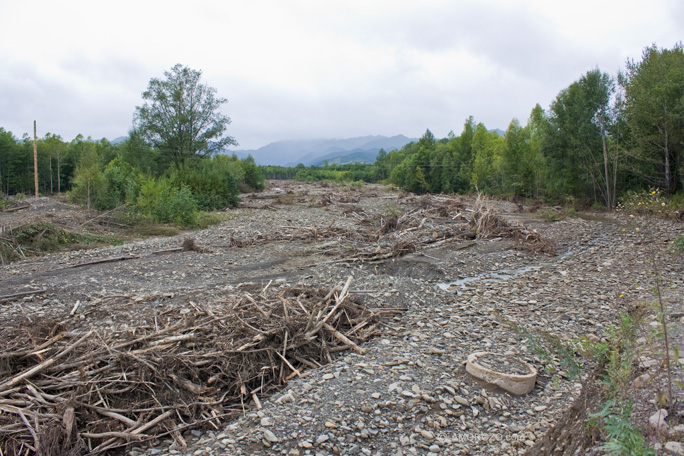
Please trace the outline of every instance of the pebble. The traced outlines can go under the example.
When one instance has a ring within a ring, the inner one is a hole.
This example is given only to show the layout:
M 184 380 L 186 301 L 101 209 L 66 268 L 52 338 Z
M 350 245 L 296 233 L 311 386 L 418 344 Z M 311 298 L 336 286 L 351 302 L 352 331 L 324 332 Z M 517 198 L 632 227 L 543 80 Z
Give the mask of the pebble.
M 469 404 L 468 400 L 461 396 L 455 396 L 454 399 L 455 401 L 464 406 L 468 406 Z
M 425 438 L 429 440 L 431 440 L 435 438 L 434 434 L 430 431 L 424 430 L 419 430 L 420 434 Z
M 273 420 L 269 417 L 262 417 L 260 421 L 261 426 L 267 427 L 271 426 L 275 425 L 274 424 Z
M 684 456 L 684 444 L 680 442 L 679 442 L 669 441 L 671 442 L 666 442 L 664 447 L 666 451 L 667 451 L 677 456 Z
M 668 414 L 667 410 L 661 409 L 654 414 L 649 417 L 649 424 L 651 428 L 657 432 L 668 432 L 668 426 L 665 420 L 667 418 Z
M 267 429 L 263 429 L 263 436 L 265 440 L 272 443 L 276 443 L 280 441 L 279 440 L 277 436 L 271 431 Z
M 651 374 L 647 372 L 646 372 L 635 379 L 632 383 L 633 388 L 637 389 L 641 389 L 645 388 L 650 384 L 651 380 Z

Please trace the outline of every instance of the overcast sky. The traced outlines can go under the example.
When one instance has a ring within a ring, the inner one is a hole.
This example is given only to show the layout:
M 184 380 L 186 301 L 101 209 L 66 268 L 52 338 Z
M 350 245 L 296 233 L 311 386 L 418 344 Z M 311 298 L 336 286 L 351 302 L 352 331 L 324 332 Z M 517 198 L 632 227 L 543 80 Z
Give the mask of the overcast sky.
M 427 127 L 438 137 L 461 132 L 464 121 L 470 114 L 489 128 L 506 128 L 513 117 L 524 124 L 536 102 L 547 108 L 558 92 L 595 67 L 614 75 L 630 57 L 639 61 L 643 48 L 653 43 L 669 49 L 684 38 L 684 2 L 680 0 L 466 1 L 337 0 L 151 1 L 0 0 L 0 126 L 19 137 L 32 131 L 34 118 L 38 123 L 38 136 L 54 132 L 69 142 L 79 133 L 96 139 L 126 136 L 132 124 L 133 114 L 150 79 L 180 63 L 203 72 L 203 80 L 229 101 L 222 109 L 233 120 L 228 132 L 240 143 L 239 149 L 254 149 L 280 139 L 337 138 L 381 134 L 420 137 Z

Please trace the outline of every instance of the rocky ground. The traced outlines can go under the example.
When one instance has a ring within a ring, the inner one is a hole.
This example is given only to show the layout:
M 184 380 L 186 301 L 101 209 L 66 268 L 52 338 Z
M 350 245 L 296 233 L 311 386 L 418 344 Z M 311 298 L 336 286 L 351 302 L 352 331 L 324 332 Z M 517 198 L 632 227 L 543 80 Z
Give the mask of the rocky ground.
M 588 401 L 586 393 L 594 381 L 588 364 L 577 377 L 571 376 L 553 346 L 555 341 L 600 340 L 619 313 L 654 299 L 654 254 L 661 277 L 665 302 L 670 312 L 684 312 L 684 279 L 682 259 L 667 252 L 668 242 L 684 232 L 683 223 L 613 214 L 572 217 L 540 217 L 513 203 L 490 202 L 510 224 L 523 224 L 556 244 L 556 257 L 523 250 L 507 237 L 471 240 L 466 226 L 475 206 L 473 198 L 418 197 L 392 192 L 381 186 L 348 187 L 282 182 L 259 194 L 243 195 L 243 207 L 226 212 L 227 219 L 215 227 L 174 237 L 138 240 L 119 246 L 53 254 L 0 267 L 0 295 L 40 290 L 44 292 L 0 302 L 3 322 L 46 317 L 69 319 L 77 327 L 119 332 L 134 325 L 138 314 L 175 308 L 179 314 L 191 311 L 190 302 L 205 303 L 238 292 L 247 285 L 279 287 L 307 285 L 328 290 L 352 277 L 351 290 L 367 307 L 384 310 L 385 319 L 381 336 L 363 345 L 365 353 L 341 352 L 330 364 L 305 370 L 273 397 L 247 403 L 238 419 L 214 423 L 213 429 L 187 431 L 181 439 L 163 439 L 125 449 L 131 455 L 365 454 L 370 455 L 432 454 L 572 454 L 570 442 L 560 443 L 561 452 L 551 453 L 544 438 L 562 426 L 573 429 L 565 412 Z M 465 370 L 466 357 L 477 350 L 502 353 L 530 363 L 540 372 L 532 393 L 518 397 L 471 377 Z M 659 346 L 644 332 L 640 371 L 650 375 L 633 397 L 638 398 L 637 424 L 648 430 L 648 417 L 657 411 L 652 392 L 662 388 L 663 374 Z M 381 232 L 387 221 L 408 214 L 421 224 L 394 234 L 411 240 L 418 250 L 389 258 L 380 236 L 375 244 L 366 237 L 356 241 L 350 232 Z M 667 417 L 669 433 L 659 438 L 662 443 L 681 441 L 684 418 L 679 407 Z M 0 226 L 18 225 L 33 216 L 26 209 L 8 217 L 0 213 Z M 575 454 L 585 454 L 591 444 L 581 422 L 572 440 L 582 444 Z M 178 247 L 186 236 L 208 252 L 189 251 L 159 252 Z M 78 210 L 61 204 L 50 218 L 78 217 Z M 446 205 L 453 209 L 438 217 L 428 210 Z M 684 354 L 684 339 L 677 332 L 672 336 Z M 682 364 L 674 365 L 674 375 L 683 380 Z M 72 266 L 117 257 L 121 261 Z M 434 242 L 416 236 L 426 231 Z M 676 387 L 675 394 L 683 402 L 684 392 Z M 675 329 L 681 331 L 684 323 L 674 320 Z

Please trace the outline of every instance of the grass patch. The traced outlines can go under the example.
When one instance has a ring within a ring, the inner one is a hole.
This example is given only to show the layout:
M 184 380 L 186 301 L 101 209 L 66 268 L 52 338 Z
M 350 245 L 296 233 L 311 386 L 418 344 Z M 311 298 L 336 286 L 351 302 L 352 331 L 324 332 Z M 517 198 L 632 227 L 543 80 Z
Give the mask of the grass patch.
M 196 215 L 194 223 L 192 227 L 198 229 L 204 229 L 210 226 L 218 224 L 228 219 L 225 214 L 215 213 L 211 212 L 199 211 Z
M 67 230 L 50 223 L 36 223 L 17 227 L 0 233 L 0 263 L 5 264 L 30 256 L 36 256 L 41 254 L 63 250 L 72 250 L 104 245 L 120 245 L 124 242 L 119 238 L 89 233 L 79 233 Z
M 131 234 L 136 236 L 147 237 L 162 236 L 167 237 L 179 235 L 181 231 L 178 227 L 172 226 L 150 222 L 146 224 L 138 224 L 132 227 Z
M 552 222 L 558 221 L 564 219 L 565 217 L 552 208 L 543 208 L 545 209 L 540 209 L 536 211 L 536 215 L 539 219 Z
M 684 235 L 679 235 L 681 236 L 678 236 L 671 242 L 670 247 L 671 251 L 676 255 L 684 255 Z
M 629 191 L 618 205 L 618 210 L 641 215 L 652 215 L 663 218 L 670 218 L 681 219 L 684 215 L 684 194 L 669 195 L 663 194 L 662 190 L 658 188 L 651 188 L 647 191 Z

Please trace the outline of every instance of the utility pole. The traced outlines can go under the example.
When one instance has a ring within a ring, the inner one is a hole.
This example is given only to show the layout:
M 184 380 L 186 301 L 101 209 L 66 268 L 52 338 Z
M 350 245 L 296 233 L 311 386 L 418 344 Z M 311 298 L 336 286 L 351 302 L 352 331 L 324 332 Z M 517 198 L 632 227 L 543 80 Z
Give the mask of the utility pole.
M 38 173 L 37 150 L 37 129 L 36 122 L 34 119 L 34 177 L 35 195 L 36 199 L 38 196 Z

